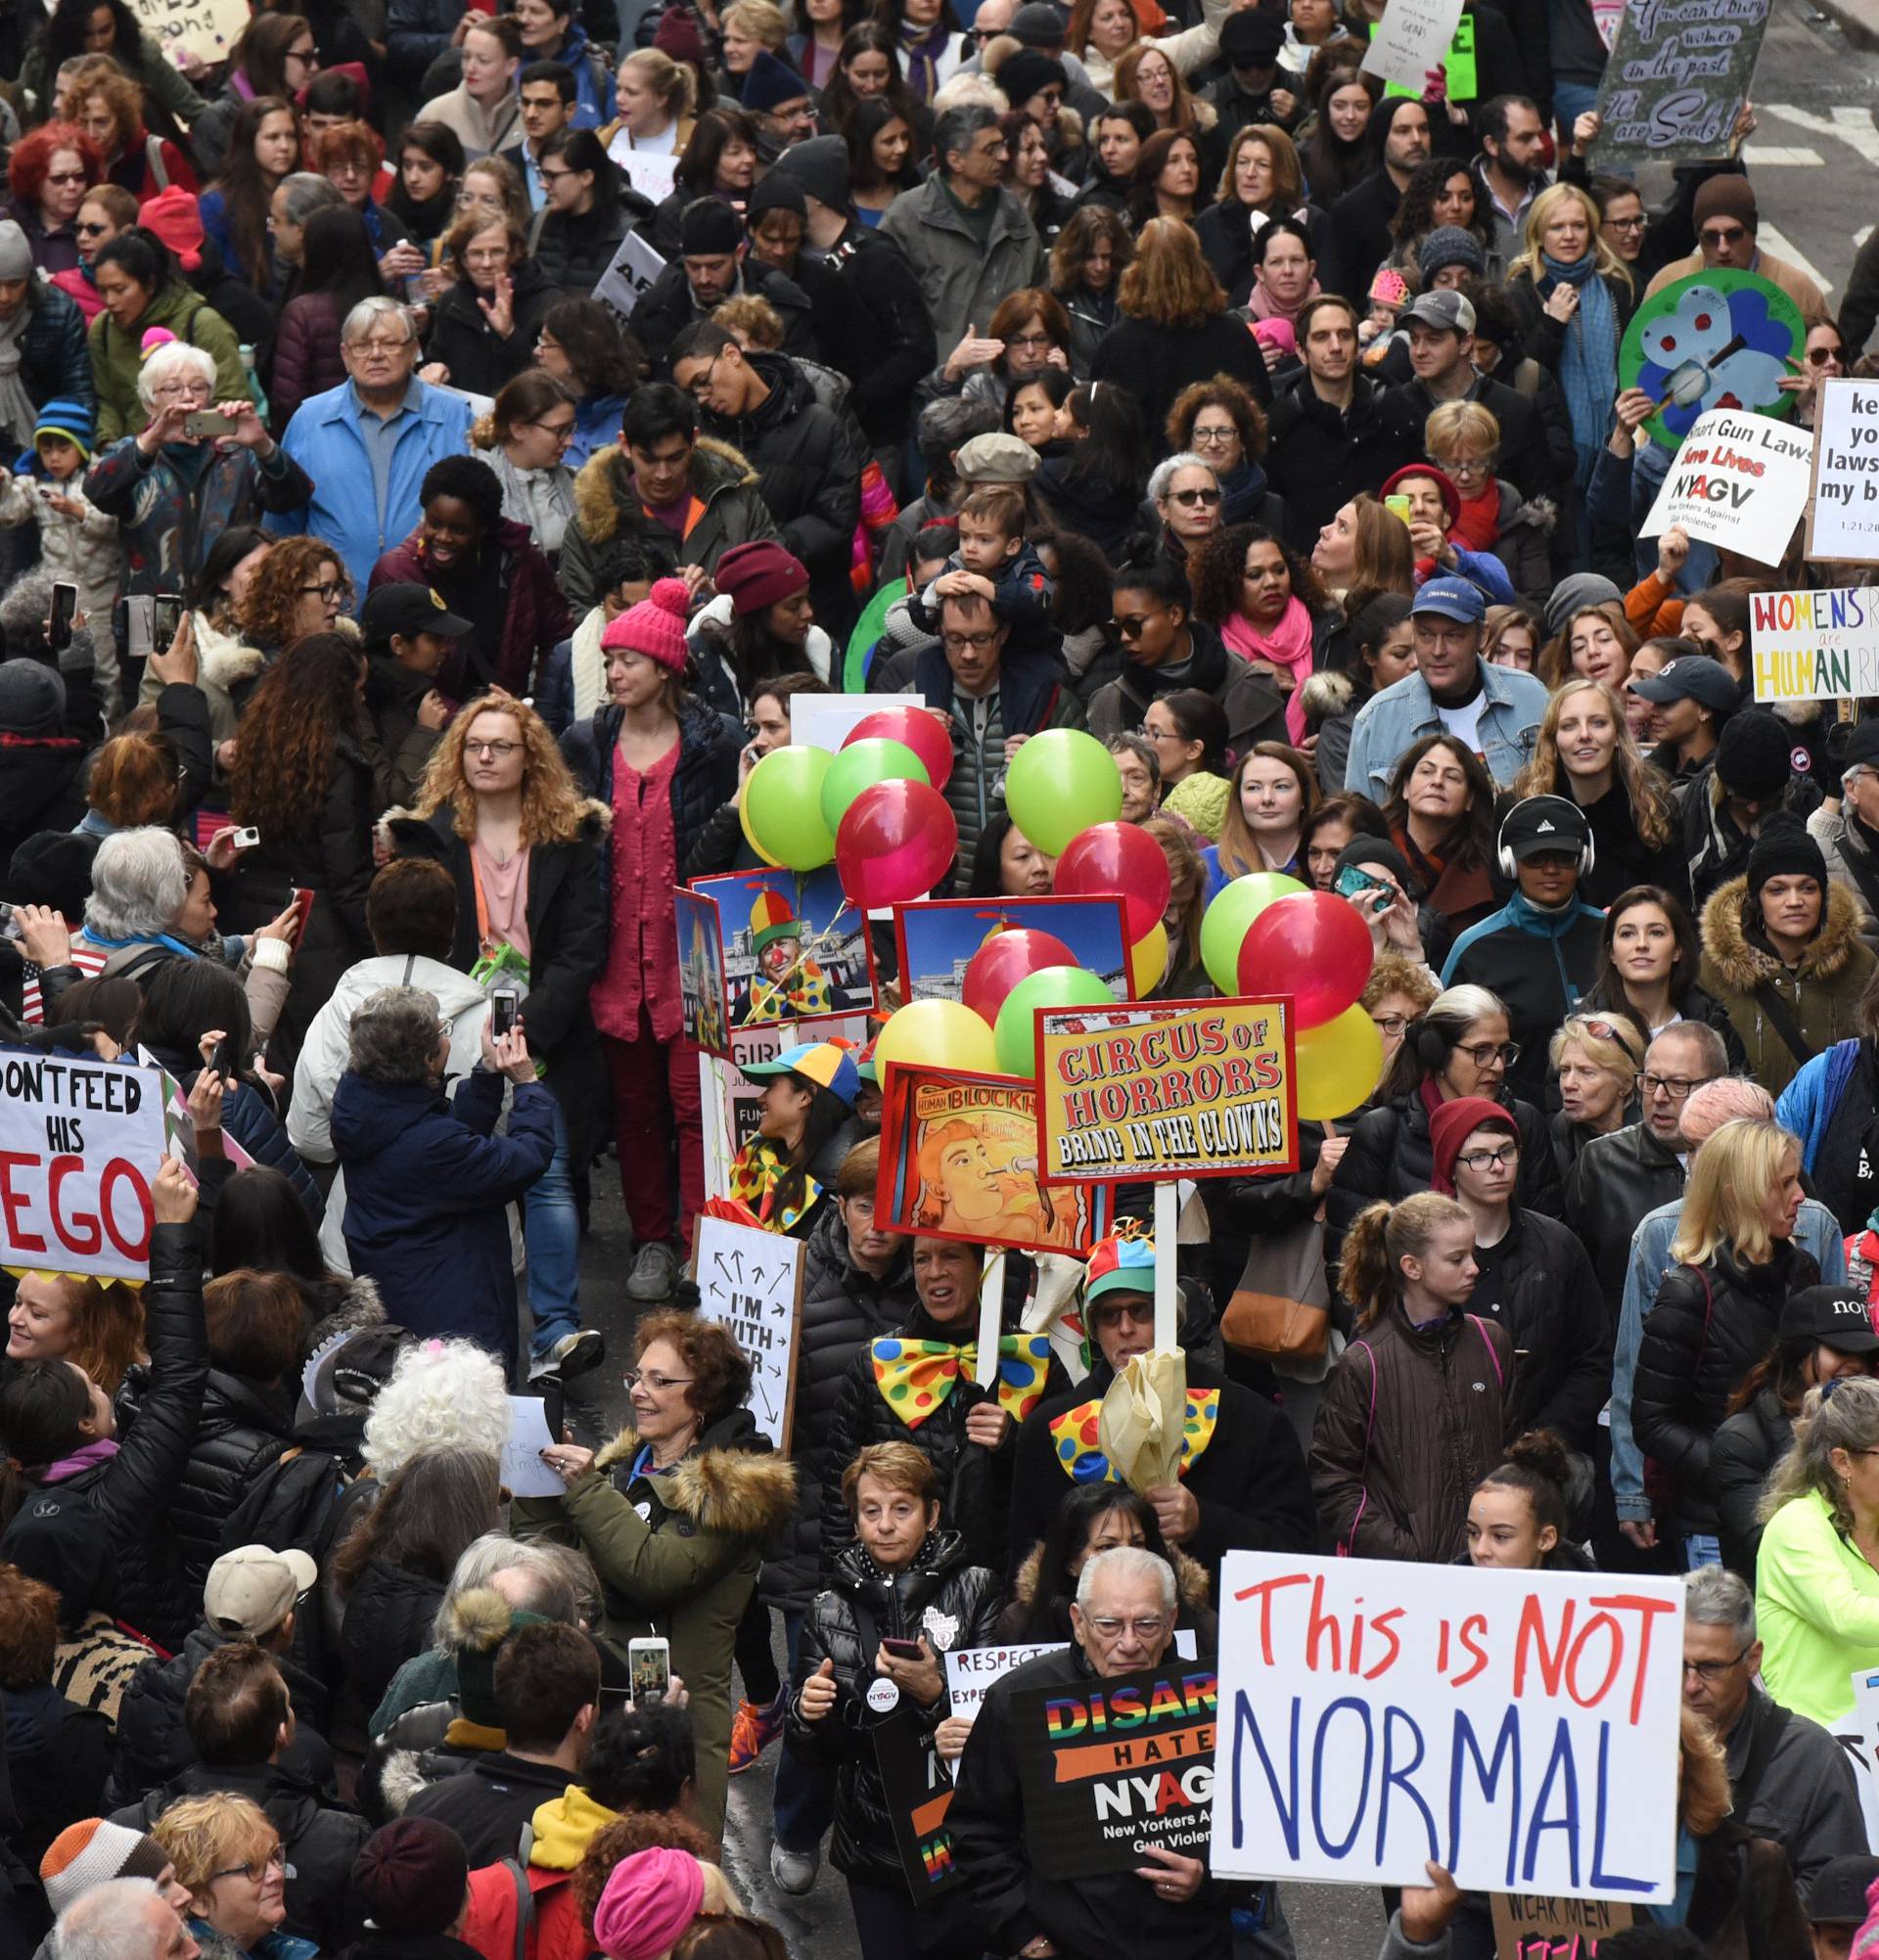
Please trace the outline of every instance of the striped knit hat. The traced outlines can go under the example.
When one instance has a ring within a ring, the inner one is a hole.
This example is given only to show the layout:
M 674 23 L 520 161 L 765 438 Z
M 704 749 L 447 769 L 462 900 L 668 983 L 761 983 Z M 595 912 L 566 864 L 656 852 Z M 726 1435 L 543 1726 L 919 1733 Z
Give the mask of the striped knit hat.
M 53 1913 L 61 1915 L 71 1902 L 96 1887 L 120 1878 L 147 1878 L 155 1881 L 173 1862 L 160 1845 L 148 1835 L 98 1817 L 73 1823 L 56 1837 L 41 1861 L 40 1876 Z
M 43 435 L 48 433 L 62 437 L 73 444 L 88 463 L 91 459 L 94 435 L 92 416 L 82 403 L 71 397 L 63 397 L 47 402 L 38 411 L 33 433 L 34 444 Z

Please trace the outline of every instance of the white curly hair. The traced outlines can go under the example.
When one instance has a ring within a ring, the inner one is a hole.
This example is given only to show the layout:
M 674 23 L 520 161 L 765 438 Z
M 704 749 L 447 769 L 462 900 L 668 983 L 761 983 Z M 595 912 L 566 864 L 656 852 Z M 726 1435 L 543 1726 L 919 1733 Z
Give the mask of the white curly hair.
M 466 1340 L 426 1340 L 402 1352 L 390 1377 L 374 1401 L 365 1426 L 362 1454 L 380 1481 L 387 1481 L 419 1453 L 442 1445 L 463 1444 L 499 1453 L 510 1431 L 510 1413 L 502 1365 L 495 1356 Z

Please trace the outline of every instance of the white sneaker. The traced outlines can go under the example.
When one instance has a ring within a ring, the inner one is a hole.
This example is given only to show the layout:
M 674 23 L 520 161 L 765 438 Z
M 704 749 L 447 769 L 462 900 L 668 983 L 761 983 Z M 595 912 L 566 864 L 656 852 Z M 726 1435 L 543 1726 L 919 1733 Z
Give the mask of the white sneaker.
M 600 1365 L 605 1356 L 604 1339 L 597 1330 L 580 1330 L 559 1338 L 551 1346 L 531 1360 L 528 1378 L 531 1382 L 550 1375 L 559 1375 L 564 1381 L 573 1379 Z
M 641 1247 L 626 1286 L 628 1298 L 645 1302 L 661 1302 L 671 1299 L 679 1272 L 678 1261 L 671 1248 L 664 1243 L 649 1243 Z
M 806 1852 L 790 1851 L 778 1844 L 772 1844 L 769 1863 L 772 1880 L 781 1891 L 792 1895 L 803 1895 L 812 1889 L 820 1864 L 820 1847 Z

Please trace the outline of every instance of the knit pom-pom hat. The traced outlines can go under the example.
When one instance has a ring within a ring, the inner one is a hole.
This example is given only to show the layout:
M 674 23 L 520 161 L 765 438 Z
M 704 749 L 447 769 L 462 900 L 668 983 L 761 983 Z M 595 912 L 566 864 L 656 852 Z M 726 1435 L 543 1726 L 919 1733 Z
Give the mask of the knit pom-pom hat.
M 684 580 L 665 577 L 655 582 L 646 598 L 611 621 L 602 631 L 602 649 L 624 649 L 642 654 L 675 674 L 683 674 L 687 656 L 685 626 L 690 605 L 690 591 Z

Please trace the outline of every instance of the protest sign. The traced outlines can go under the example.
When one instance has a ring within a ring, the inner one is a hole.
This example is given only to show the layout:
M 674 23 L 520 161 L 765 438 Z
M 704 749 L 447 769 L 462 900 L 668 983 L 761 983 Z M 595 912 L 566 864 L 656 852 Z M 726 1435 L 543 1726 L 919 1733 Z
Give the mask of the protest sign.
M 718 904 L 723 980 L 730 1026 L 789 1022 L 871 1006 L 874 989 L 865 949 L 866 924 L 862 914 L 848 903 L 834 865 L 803 873 L 775 867 L 692 880 L 691 889 Z
M 1495 1893 L 1490 1901 L 1497 1960 L 1595 1960 L 1600 1940 L 1628 1928 L 1634 1922 L 1631 1908 L 1623 1902 L 1537 1895 Z
M 975 1717 L 991 1684 L 1026 1662 L 1043 1655 L 1064 1651 L 1067 1642 L 1008 1644 L 982 1648 L 947 1651 L 948 1713 L 956 1717 Z M 1174 1630 L 1174 1652 L 1188 1662 L 1198 1658 L 1195 1629 L 1185 1627 Z
M 629 233 L 593 291 L 593 296 L 607 304 L 623 320 L 629 317 L 638 300 L 665 269 L 666 261 L 635 233 Z
M 1038 1876 L 1059 1881 L 1137 1869 L 1146 1844 L 1205 1859 L 1214 1777 L 1215 1669 L 1212 1663 L 1184 1664 L 1170 1653 L 1159 1667 L 1106 1679 L 1090 1679 L 1018 1690 L 1010 1698 L 1011 1728 L 1025 1804 L 1024 1837 Z
M 1036 1087 L 1022 1079 L 894 1064 L 885 1072 L 877 1211 L 882 1229 L 1030 1251 L 1086 1253 L 1106 1229 L 1111 1193 L 1106 1186 L 1081 1185 L 1046 1190 L 1037 1177 Z
M 944 1826 L 953 1792 L 952 1774 L 938 1753 L 933 1737 L 904 1709 L 874 1726 L 873 1737 L 886 1804 L 893 1822 L 896 1848 L 916 1904 L 950 1889 L 960 1876 L 953 1862 L 950 1837 Z
M 1812 432 L 1757 415 L 1716 409 L 1699 418 L 1672 464 L 1640 535 L 1655 538 L 1679 525 L 1691 539 L 1728 549 L 1764 563 L 1779 563 L 1806 506 L 1811 473 Z
M 1757 704 L 1859 696 L 1879 692 L 1879 590 L 1845 587 L 1750 594 L 1752 670 Z
M 708 894 L 680 888 L 673 892 L 684 1036 L 702 1049 L 720 1056 L 729 1054 L 727 1018 L 729 997 L 726 983 L 722 931 L 717 901 Z
M 1220 1728 L 1211 1865 L 1215 1877 L 1316 1879 L 1386 1885 L 1423 1885 L 1431 1858 L 1448 1868 L 1462 1889 L 1665 1903 L 1674 1895 L 1683 1587 L 1673 1578 L 1450 1567 L 1228 1552 L 1220 1587 Z
M 890 709 L 903 709 L 910 705 L 907 696 L 888 694 L 846 693 L 820 696 L 801 695 L 793 697 L 789 708 L 792 746 L 817 747 L 835 753 L 857 725 L 873 713 Z
M 15 1272 L 37 1270 L 104 1279 L 146 1279 L 153 1221 L 151 1186 L 165 1153 L 165 1099 L 162 1072 L 126 1064 L 11 1050 L 0 1054 L 0 1264 Z
M 1475 18 L 1465 12 L 1456 25 L 1452 39 L 1442 59 L 1447 100 L 1459 103 L 1476 100 L 1479 90 Z M 1385 96 L 1421 97 L 1427 84 L 1421 81 L 1412 87 L 1392 81 L 1386 85 Z
M 1046 896 L 928 900 L 893 907 L 902 997 L 906 1001 L 933 998 L 961 1000 L 966 967 L 989 937 L 1007 929 L 1037 930 L 1057 937 L 1074 955 L 1076 964 L 1102 979 L 1119 1000 L 1130 999 L 1123 903 L 1120 897 Z
M 730 1163 L 738 1152 L 757 1131 L 764 1084 L 742 1073 L 744 1064 L 773 1061 L 786 1046 L 828 1039 L 845 1039 L 859 1048 L 872 1034 L 865 1011 L 788 1022 L 774 1022 L 731 1027 L 729 1060 L 707 1052 L 700 1055 L 707 1196 L 728 1196 Z
M 696 1282 L 699 1292 L 698 1314 L 726 1327 L 752 1363 L 753 1381 L 746 1402 L 762 1433 L 786 1455 L 789 1449 L 803 1250 L 802 1240 L 712 1217 L 701 1217 L 696 1224 Z
M 1409 94 L 1420 96 L 1427 83 L 1428 72 L 1442 65 L 1448 55 L 1462 12 L 1462 0 L 1390 0 L 1361 62 L 1362 70 L 1402 85 Z
M 132 13 L 157 40 L 166 60 L 175 64 L 179 55 L 191 54 L 209 66 L 227 61 L 231 48 L 249 23 L 251 10 L 246 0 L 131 0 Z
M 1815 422 L 1814 479 L 1808 551 L 1809 558 L 1879 563 L 1879 386 L 1858 380 L 1831 380 L 1821 383 Z
M 1215 1000 L 1103 1009 L 1040 1010 L 1037 1017 L 1038 1154 L 1042 1180 L 1052 1183 L 1238 1175 L 1293 1170 L 1299 1167 L 1294 1043 L 1288 1008 L 1283 1001 Z
M 1727 156 L 1737 116 L 1747 100 L 1769 10 L 1769 0 L 1629 0 L 1619 22 L 1598 93 L 1601 131 L 1590 153 L 1594 169 L 1606 169 L 1651 160 L 1676 164 Z
M 511 1426 L 501 1451 L 501 1480 L 503 1487 L 516 1497 L 560 1496 L 567 1487 L 560 1477 L 541 1460 L 540 1452 L 554 1440 L 548 1429 L 542 1398 L 509 1395 Z
M 1643 299 L 1626 328 L 1618 353 L 1620 389 L 1641 388 L 1655 403 L 1642 428 L 1652 440 L 1673 453 L 1704 414 L 1719 408 L 1780 420 L 1791 416 L 1795 396 L 1781 386 L 1797 371 L 1808 329 L 1796 304 L 1779 287 L 1758 273 L 1712 267 L 1672 282 Z
M 1865 1667 L 1853 1670 L 1854 1707 L 1850 1714 L 1839 1721 L 1835 1737 L 1853 1765 L 1869 1845 L 1879 1845 L 1879 1674 Z

